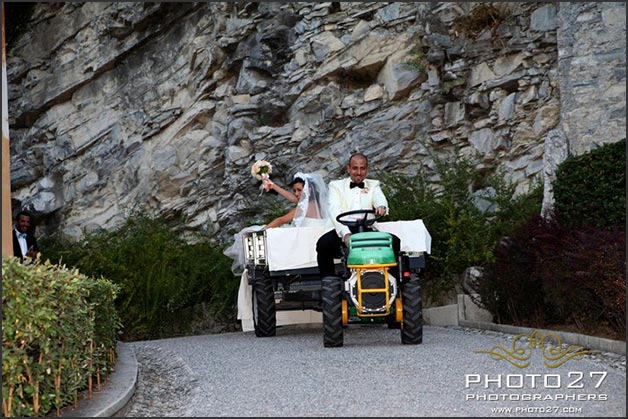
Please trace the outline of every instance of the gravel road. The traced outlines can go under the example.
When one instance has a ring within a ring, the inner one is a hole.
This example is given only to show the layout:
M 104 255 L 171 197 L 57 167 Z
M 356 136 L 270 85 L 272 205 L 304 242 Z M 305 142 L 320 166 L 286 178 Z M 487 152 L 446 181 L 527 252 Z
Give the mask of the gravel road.
M 626 386 L 625 357 L 608 353 L 600 353 L 571 358 L 561 357 L 564 364 L 553 369 L 543 364 L 552 358 L 549 349 L 529 349 L 523 344 L 518 345 L 531 355 L 528 366 L 521 368 L 489 354 L 474 352 L 480 350 L 506 353 L 495 346 L 512 351 L 513 335 L 456 327 L 425 327 L 423 345 L 401 345 L 399 331 L 380 326 L 350 325 L 345 331 L 345 345 L 341 348 L 323 348 L 321 328 L 280 327 L 275 338 L 258 338 L 252 333 L 233 333 L 137 342 L 132 343 L 139 363 L 139 380 L 134 397 L 116 416 L 134 417 L 159 416 L 326 416 L 511 416 L 626 417 Z

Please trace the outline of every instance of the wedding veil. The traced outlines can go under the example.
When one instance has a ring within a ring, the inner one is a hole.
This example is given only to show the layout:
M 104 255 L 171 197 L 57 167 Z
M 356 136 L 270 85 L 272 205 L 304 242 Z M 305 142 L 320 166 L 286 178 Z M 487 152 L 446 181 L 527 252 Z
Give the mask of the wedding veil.
M 329 216 L 328 209 L 328 194 L 327 187 L 321 175 L 314 173 L 307 173 L 297 172 L 293 178 L 293 182 L 300 177 L 304 182 L 303 192 L 300 197 L 292 223 L 293 226 L 300 227 L 303 223 L 305 218 L 310 218 L 327 220 Z

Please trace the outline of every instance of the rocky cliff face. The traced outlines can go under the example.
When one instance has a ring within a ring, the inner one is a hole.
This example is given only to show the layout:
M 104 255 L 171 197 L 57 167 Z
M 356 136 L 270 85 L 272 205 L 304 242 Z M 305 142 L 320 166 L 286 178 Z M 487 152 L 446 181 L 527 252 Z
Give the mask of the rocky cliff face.
M 37 3 L 27 32 L 8 47 L 9 113 L 13 205 L 31 209 L 44 221 L 43 230 L 58 228 L 75 238 L 98 227 L 114 228 L 133 206 L 164 215 L 182 214 L 188 231 L 225 234 L 251 222 L 240 211 L 256 203 L 258 182 L 249 175 L 252 162 L 264 158 L 274 163 L 273 178 L 285 183 L 297 171 L 319 171 L 328 181 L 339 176 L 351 151 L 361 151 L 370 156 L 371 169 L 412 175 L 422 168 L 433 174 L 433 156 L 459 155 L 474 158 L 480 171 L 504 169 L 522 192 L 538 177 L 546 180 L 546 201 L 550 203 L 553 168 L 570 153 L 581 153 L 600 143 L 613 142 L 625 137 L 625 3 L 343 3 L 87 3 Z

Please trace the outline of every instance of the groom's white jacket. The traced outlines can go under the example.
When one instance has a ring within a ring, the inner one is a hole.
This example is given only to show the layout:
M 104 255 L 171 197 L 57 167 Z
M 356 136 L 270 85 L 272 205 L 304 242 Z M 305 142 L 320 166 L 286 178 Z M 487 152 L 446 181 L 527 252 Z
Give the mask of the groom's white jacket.
M 351 210 L 362 209 L 373 209 L 380 206 L 385 206 L 388 215 L 388 205 L 387 200 L 380 186 L 380 181 L 369 179 L 364 180 L 365 185 L 364 189 L 355 188 L 351 190 L 350 185 L 351 179 L 347 178 L 341 180 L 331 181 L 329 184 L 329 213 L 334 225 L 336 231 L 341 239 L 346 234 L 350 233 L 349 228 L 336 221 L 336 217 L 340 214 Z M 359 194 L 359 204 L 354 205 L 354 201 L 357 201 L 356 194 Z

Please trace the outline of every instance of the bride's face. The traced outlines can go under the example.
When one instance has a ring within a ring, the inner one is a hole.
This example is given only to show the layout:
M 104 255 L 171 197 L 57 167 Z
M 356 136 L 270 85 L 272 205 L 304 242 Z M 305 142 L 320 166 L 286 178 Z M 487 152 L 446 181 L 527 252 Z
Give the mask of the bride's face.
M 304 185 L 304 184 L 299 182 L 294 184 L 292 189 L 294 194 L 298 200 L 299 199 L 303 191 Z

